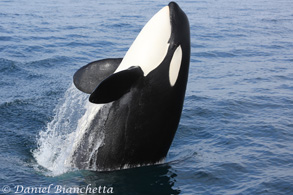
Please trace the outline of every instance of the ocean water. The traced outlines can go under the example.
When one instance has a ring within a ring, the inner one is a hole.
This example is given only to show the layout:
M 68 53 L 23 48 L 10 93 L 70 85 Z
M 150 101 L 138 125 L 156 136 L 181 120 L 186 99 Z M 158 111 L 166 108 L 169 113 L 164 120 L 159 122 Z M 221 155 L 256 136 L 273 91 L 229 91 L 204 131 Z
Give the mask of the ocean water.
M 177 2 L 189 18 L 191 30 L 191 59 L 188 85 L 180 124 L 165 163 L 157 165 L 109 172 L 99 172 L 88 170 L 76 170 L 69 167 L 66 163 L 79 129 L 86 121 L 81 117 L 98 108 L 88 108 L 87 97 L 72 86 L 72 76 L 77 69 L 91 61 L 112 57 L 123 57 L 125 53 L 143 26 L 159 9 L 168 4 L 168 1 L 123 1 L 65 0 L 61 1 L 23 0 L 0 0 L 0 177 L 0 194 L 44 194 L 51 184 L 51 195 L 59 190 L 60 194 L 79 194 L 74 189 L 98 188 L 97 194 L 178 194 L 293 194 L 293 5 L 291 0 L 272 1 L 266 0 L 255 0 L 239 1 L 225 0 L 181 1 Z

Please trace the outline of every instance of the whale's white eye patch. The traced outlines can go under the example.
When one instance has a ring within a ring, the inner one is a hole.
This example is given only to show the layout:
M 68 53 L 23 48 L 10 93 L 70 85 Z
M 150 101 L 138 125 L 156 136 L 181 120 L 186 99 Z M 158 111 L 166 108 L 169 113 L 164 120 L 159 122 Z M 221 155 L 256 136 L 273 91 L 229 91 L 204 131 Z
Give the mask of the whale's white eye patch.
M 181 46 L 178 46 L 173 55 L 172 59 L 170 63 L 169 73 L 169 77 L 170 85 L 173 86 L 174 86 L 177 80 L 179 73 L 181 65 L 182 57 L 182 51 Z

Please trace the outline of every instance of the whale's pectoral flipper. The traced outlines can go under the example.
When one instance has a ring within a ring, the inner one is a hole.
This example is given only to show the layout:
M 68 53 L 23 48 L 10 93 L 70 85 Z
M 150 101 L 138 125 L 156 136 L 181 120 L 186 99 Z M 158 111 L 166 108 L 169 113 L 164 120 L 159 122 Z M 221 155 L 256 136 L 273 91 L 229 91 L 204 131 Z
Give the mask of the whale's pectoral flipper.
M 110 76 L 100 83 L 98 86 L 90 96 L 89 99 L 90 102 L 99 104 L 112 102 L 113 101 L 117 100 L 125 94 L 130 91 L 131 88 L 134 83 L 141 77 L 143 77 L 143 73 L 142 69 L 138 66 L 133 66 L 129 68 L 129 69 L 118 72 Z
M 114 73 L 117 68 L 120 64 L 123 58 L 111 58 L 109 59 L 105 59 L 92 62 L 86 65 L 81 68 L 75 73 L 73 77 L 73 81 L 77 89 L 81 90 L 81 91 L 86 93 L 91 94 L 100 83 L 106 78 L 110 75 Z

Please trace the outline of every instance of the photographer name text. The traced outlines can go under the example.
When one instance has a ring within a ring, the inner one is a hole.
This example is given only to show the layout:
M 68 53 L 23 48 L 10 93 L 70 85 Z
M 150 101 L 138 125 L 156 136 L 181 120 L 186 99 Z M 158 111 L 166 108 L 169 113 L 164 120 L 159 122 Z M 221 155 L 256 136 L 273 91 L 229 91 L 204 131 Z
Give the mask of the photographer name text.
M 9 185 L 3 186 L 1 191 L 5 194 L 11 193 L 18 194 L 80 194 L 78 193 L 87 194 L 111 194 L 115 193 L 113 187 L 101 186 L 93 186 L 90 184 L 86 185 L 88 186 L 80 187 L 71 187 L 59 185 L 50 184 L 50 185 L 43 187 L 45 186 L 34 187 L 30 186 L 16 185 L 13 187 L 7 186 Z

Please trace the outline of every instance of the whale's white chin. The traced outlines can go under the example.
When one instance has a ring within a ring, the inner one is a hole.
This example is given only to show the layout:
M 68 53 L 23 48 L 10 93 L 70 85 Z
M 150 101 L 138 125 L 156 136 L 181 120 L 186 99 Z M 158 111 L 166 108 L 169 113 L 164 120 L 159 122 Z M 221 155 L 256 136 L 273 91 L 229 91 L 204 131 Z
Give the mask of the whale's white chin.
M 166 6 L 163 8 L 153 16 L 143 28 L 127 52 L 123 59 L 121 63 L 115 72 L 119 72 L 119 71 L 127 69 L 132 66 L 140 66 L 143 71 L 145 76 L 157 67 L 158 67 L 165 57 L 167 53 L 169 45 L 168 42 L 171 35 L 171 27 L 169 6 Z

